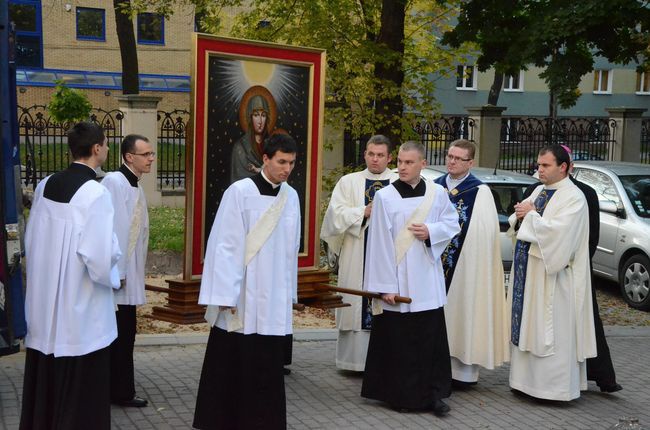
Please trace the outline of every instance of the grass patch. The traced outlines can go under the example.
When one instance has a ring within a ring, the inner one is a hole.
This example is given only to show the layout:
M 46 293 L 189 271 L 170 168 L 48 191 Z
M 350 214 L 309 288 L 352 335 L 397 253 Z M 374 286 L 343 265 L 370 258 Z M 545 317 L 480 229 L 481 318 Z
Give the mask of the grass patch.
M 37 143 L 33 146 L 34 156 L 36 163 L 36 171 L 44 173 L 44 176 L 61 170 L 65 168 L 71 163 L 72 159 L 68 151 L 68 147 L 67 143 L 53 143 L 41 144 Z M 159 142 L 156 156 L 157 168 L 159 172 L 168 171 L 184 171 L 185 167 L 185 161 L 186 149 L 185 145 L 176 144 L 163 142 Z M 102 166 L 103 170 L 107 172 L 117 170 L 122 163 L 120 152 L 119 144 L 115 143 L 109 143 L 109 154 L 106 163 Z M 28 152 L 25 144 L 21 142 L 19 151 L 21 164 L 25 165 Z
M 170 251 L 182 252 L 184 247 L 184 230 L 185 208 L 155 207 L 150 207 L 148 210 L 150 222 L 149 243 L 149 250 Z

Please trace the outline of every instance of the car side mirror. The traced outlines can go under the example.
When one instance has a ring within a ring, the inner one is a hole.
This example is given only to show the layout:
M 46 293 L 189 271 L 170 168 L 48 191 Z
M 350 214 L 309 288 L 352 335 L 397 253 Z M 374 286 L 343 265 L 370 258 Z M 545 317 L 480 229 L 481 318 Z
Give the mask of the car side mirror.
M 621 218 L 625 218 L 625 212 L 624 208 L 620 207 L 614 202 L 610 200 L 599 200 L 599 207 L 600 211 L 612 214 L 616 216 Z

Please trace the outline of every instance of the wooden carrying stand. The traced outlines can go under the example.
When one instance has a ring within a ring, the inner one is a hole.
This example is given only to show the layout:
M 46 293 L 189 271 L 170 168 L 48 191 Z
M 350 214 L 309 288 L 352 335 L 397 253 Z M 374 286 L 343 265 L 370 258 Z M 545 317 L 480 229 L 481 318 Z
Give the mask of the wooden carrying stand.
M 192 324 L 204 322 L 205 306 L 198 304 L 198 300 L 200 288 L 200 280 L 166 279 L 168 287 L 160 287 L 146 284 L 146 290 L 167 294 L 167 304 L 163 306 L 157 306 L 153 307 L 151 318 L 178 324 Z M 298 270 L 298 303 L 304 305 L 323 309 L 327 309 L 350 306 L 350 303 L 344 303 L 341 295 L 333 293 L 329 285 L 330 270 L 315 270 Z M 293 306 L 297 310 L 302 310 L 300 306 Z

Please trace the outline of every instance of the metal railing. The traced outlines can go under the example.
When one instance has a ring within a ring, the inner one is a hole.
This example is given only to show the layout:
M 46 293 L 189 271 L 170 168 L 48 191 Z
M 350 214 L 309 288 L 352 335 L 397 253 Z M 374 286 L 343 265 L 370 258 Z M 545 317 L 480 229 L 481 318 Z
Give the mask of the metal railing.
M 473 140 L 474 136 L 474 121 L 470 118 L 466 116 L 452 116 L 430 120 L 423 120 L 418 122 L 413 125 L 413 130 L 419 135 L 419 139 L 425 148 L 425 152 L 428 164 L 441 165 L 445 165 L 445 157 L 450 143 L 455 140 L 461 138 Z M 344 134 L 344 164 L 347 166 L 360 166 L 364 164 L 363 154 L 365 150 L 365 145 L 370 136 L 365 136 L 354 138 L 348 130 Z
M 450 143 L 458 139 L 464 139 L 473 140 L 473 132 L 474 122 L 472 118 L 455 116 L 451 117 L 441 118 L 430 121 L 425 121 L 418 123 L 413 126 L 414 131 L 420 135 L 420 141 L 424 145 L 427 162 L 432 165 L 443 165 L 447 162 L 445 158 Z
M 66 123 L 62 124 L 55 122 L 50 118 L 45 105 L 34 105 L 26 108 L 18 106 L 18 115 L 21 167 L 21 180 L 25 186 L 30 185 L 34 186 L 43 178 L 68 166 L 72 160 L 68 151 L 66 134 L 70 125 Z M 119 148 L 122 137 L 122 121 L 124 116 L 122 112 L 118 110 L 107 111 L 93 107 L 89 121 L 102 126 L 110 148 L 108 158 L 103 167 L 105 171 L 117 170 L 121 163 Z
M 642 122 L 641 130 L 640 153 L 640 163 L 650 164 L 650 119 L 643 119 Z
M 158 174 L 159 188 L 162 190 L 176 190 L 185 188 L 185 167 L 186 145 L 186 136 L 187 124 L 189 120 L 189 111 L 177 109 L 169 112 L 163 111 L 158 111 L 157 114 L 159 128 L 158 141 Z
M 534 118 L 502 117 L 499 168 L 530 174 L 534 172 L 538 152 L 542 147 L 553 144 L 563 144 L 570 147 L 576 160 L 611 160 L 613 156 L 613 149 L 615 141 L 616 122 L 607 118 Z

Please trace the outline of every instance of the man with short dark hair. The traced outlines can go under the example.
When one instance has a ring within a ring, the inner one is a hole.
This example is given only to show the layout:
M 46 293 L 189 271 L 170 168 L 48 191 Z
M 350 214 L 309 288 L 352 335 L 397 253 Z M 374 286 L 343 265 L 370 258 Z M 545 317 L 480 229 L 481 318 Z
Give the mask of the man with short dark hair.
M 391 160 L 391 144 L 388 138 L 382 135 L 375 135 L 368 140 L 364 154 L 367 169 L 343 176 L 337 183 L 332 193 L 328 207 L 324 217 L 320 236 L 328 244 L 328 254 L 334 256 L 339 262 L 338 283 L 341 287 L 358 290 L 363 290 L 363 278 L 365 246 L 374 195 L 376 191 L 388 185 L 398 177 L 387 165 Z M 372 313 L 369 299 L 357 296 L 346 294 L 343 299 L 352 306 L 336 309 L 336 322 L 338 330 L 336 353 L 336 366 L 341 369 L 355 371 L 364 371 L 369 337 L 372 324 Z
M 589 263 L 589 233 L 587 204 L 583 194 L 568 178 L 571 161 L 566 151 L 558 144 L 541 149 L 538 156 L 539 178 L 542 183 L 529 198 L 515 205 L 515 212 L 509 220 L 517 239 L 515 247 L 508 300 L 512 310 L 510 385 L 514 390 L 539 399 L 567 401 L 580 397 L 580 391 L 587 388 L 586 359 L 596 355 Z
M 375 316 L 370 337 L 361 396 L 382 401 L 398 409 L 430 409 L 438 416 L 445 416 L 451 408 L 442 400 L 450 395 L 451 383 L 450 357 L 445 324 L 444 307 L 446 300 L 443 269 L 440 258 L 450 240 L 459 232 L 458 215 L 441 186 L 425 180 L 419 175 L 426 164 L 424 148 L 419 142 L 406 142 L 400 148 L 397 160 L 399 179 L 375 194 L 369 228 L 364 279 L 364 290 L 381 294 L 383 300 L 379 303 L 380 314 Z M 397 295 L 412 298 L 411 304 L 394 302 Z
M 199 300 L 200 304 L 209 305 L 205 316 L 211 328 L 199 385 L 193 426 L 200 429 L 286 429 L 286 407 L 283 371 L 285 336 L 292 333 L 292 305 L 297 299 L 297 261 L 300 242 L 300 209 L 297 192 L 286 182 L 295 165 L 297 145 L 289 135 L 277 134 L 265 140 L 262 171 L 252 177 L 242 179 L 229 186 L 222 198 L 207 244 Z
M 78 123 L 68 133 L 68 145 L 74 161 L 67 169 L 43 179 L 37 186 L 27 225 L 25 241 L 27 272 L 25 309 L 28 329 L 25 341 L 27 347 L 20 429 L 110 429 L 109 345 L 117 337 L 113 293 L 120 285 L 116 264 L 120 255 L 119 246 L 112 227 L 114 212 L 109 192 L 95 180 L 96 170 L 105 162 L 108 152 L 108 144 L 101 127 L 91 123 Z
M 597 385 L 602 392 L 612 393 L 622 390 L 622 386 L 617 382 L 610 351 L 605 335 L 601 318 L 600 318 L 592 270 L 591 276 L 592 290 L 592 300 L 597 352 L 597 357 L 587 358 L 587 379 L 595 381 Z M 595 190 L 587 184 L 574 178 L 573 176 L 568 176 L 571 180 L 582 192 L 585 196 L 588 208 L 589 218 L 589 243 L 590 267 L 592 267 L 592 260 L 598 246 L 600 229 L 600 213 L 598 196 Z M 528 187 L 524 194 L 524 198 L 528 197 L 540 183 L 539 182 Z M 571 149 L 567 146 L 561 145 L 567 152 L 571 160 L 571 166 L 568 172 L 572 173 L 573 167 L 573 161 Z
M 152 163 L 155 162 L 155 153 L 151 144 L 147 138 L 141 135 L 131 134 L 124 138 L 121 145 L 122 165 L 118 171 L 108 173 L 101 182 L 110 192 L 115 210 L 114 229 L 117 235 L 122 255 L 118 263 L 120 275 L 121 288 L 115 292 L 115 301 L 118 308 L 116 314 L 118 336 L 111 346 L 111 402 L 122 406 L 143 407 L 147 405 L 148 401 L 135 395 L 133 353 L 136 331 L 136 306 L 146 303 L 145 290 L 145 267 L 147 254 L 149 231 L 149 222 L 145 194 L 139 182 L 143 174 L 150 172 Z
M 453 383 L 455 388 L 464 388 L 477 383 L 479 375 L 479 365 L 491 370 L 509 360 L 508 326 L 500 242 L 498 214 L 490 188 L 472 174 L 476 145 L 471 141 L 460 139 L 451 143 L 446 158 L 447 173 L 434 181 L 444 187 L 459 216 L 460 232 L 450 243 L 442 256 L 447 292 L 447 304 L 445 308 L 445 319 L 449 342 Z

